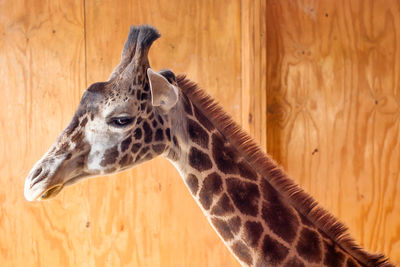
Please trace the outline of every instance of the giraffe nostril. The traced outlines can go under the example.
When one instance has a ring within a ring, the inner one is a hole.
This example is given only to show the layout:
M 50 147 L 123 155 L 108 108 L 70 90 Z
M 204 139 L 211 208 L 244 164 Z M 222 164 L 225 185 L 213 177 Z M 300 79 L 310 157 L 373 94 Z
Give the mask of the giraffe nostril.
M 37 169 L 36 170 L 33 175 L 31 179 L 33 179 L 37 177 L 39 174 L 40 176 L 40 174 L 42 171 L 42 167 L 41 167 Z
M 31 181 L 30 188 L 31 188 L 36 184 L 42 181 L 47 178 L 50 172 L 51 171 L 47 170 L 43 171 L 42 167 L 41 167 L 36 170 L 35 171 L 31 179 Z

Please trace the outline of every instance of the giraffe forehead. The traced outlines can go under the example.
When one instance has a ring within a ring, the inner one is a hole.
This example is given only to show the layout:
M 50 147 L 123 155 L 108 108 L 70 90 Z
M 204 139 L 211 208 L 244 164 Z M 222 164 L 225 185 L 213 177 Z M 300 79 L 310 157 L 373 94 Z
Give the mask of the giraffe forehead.
M 133 90 L 133 93 L 126 90 L 111 90 L 107 89 L 92 91 L 90 87 L 83 95 L 76 114 L 79 117 L 85 113 L 89 113 L 95 115 L 102 115 L 104 116 L 111 113 L 134 112 L 139 104 L 136 97 L 138 89 Z

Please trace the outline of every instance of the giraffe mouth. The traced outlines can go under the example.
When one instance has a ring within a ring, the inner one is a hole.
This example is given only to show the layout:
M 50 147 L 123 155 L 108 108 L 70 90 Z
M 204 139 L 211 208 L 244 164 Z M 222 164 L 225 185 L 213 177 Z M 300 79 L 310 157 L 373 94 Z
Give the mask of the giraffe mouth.
M 45 191 L 40 195 L 39 194 L 38 200 L 42 200 L 49 199 L 54 197 L 61 191 L 64 186 L 63 184 L 59 184 L 52 187 L 51 187 Z
M 82 174 L 71 178 L 64 183 L 63 184 L 59 184 L 52 186 L 47 189 L 37 197 L 37 200 L 45 200 L 53 198 L 58 195 L 65 186 L 68 186 L 76 183 L 86 176 L 87 175 Z

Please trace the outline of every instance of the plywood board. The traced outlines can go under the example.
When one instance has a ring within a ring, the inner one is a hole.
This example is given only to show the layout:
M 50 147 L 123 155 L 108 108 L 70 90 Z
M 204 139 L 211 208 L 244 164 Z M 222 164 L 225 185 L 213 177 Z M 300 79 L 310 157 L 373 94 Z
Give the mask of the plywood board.
M 392 258 L 393 262 L 400 264 L 400 237 L 399 233 L 400 217 L 400 102 L 399 96 L 400 66 L 400 6 L 398 1 L 280 1 L 270 0 L 267 6 L 267 56 L 268 60 L 267 111 L 267 145 L 269 151 L 304 189 L 309 192 L 324 206 L 348 225 L 353 236 L 368 250 L 383 252 Z

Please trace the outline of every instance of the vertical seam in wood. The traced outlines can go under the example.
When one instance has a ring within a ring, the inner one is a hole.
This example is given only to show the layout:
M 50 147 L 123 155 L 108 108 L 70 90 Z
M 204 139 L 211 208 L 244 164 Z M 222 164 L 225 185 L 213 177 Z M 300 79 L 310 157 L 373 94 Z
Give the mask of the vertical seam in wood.
M 268 87 L 270 83 L 269 84 L 268 65 L 268 18 L 268 14 L 267 10 L 268 6 L 268 1 L 266 1 L 265 4 L 265 32 L 265 77 L 265 82 L 266 82 L 264 90 L 265 90 L 265 97 L 264 101 L 265 105 L 264 115 L 266 120 L 262 122 L 265 123 L 265 135 L 264 139 L 265 151 L 268 151 L 268 96 L 269 98 L 268 91 L 269 93 Z M 262 19 L 262 16 L 260 16 L 260 19 Z
M 88 81 L 87 64 L 87 32 L 86 15 L 86 0 L 83 0 L 83 8 L 84 30 L 84 53 L 85 75 L 85 86 L 87 89 L 88 85 Z
M 240 86 L 241 90 L 240 99 L 240 124 L 243 128 L 244 123 L 243 116 L 243 97 L 244 93 L 243 78 L 243 29 L 242 25 L 243 21 L 243 4 L 242 0 L 238 2 L 240 2 L 240 17 L 239 15 L 240 23 L 240 63 L 241 73 Z

